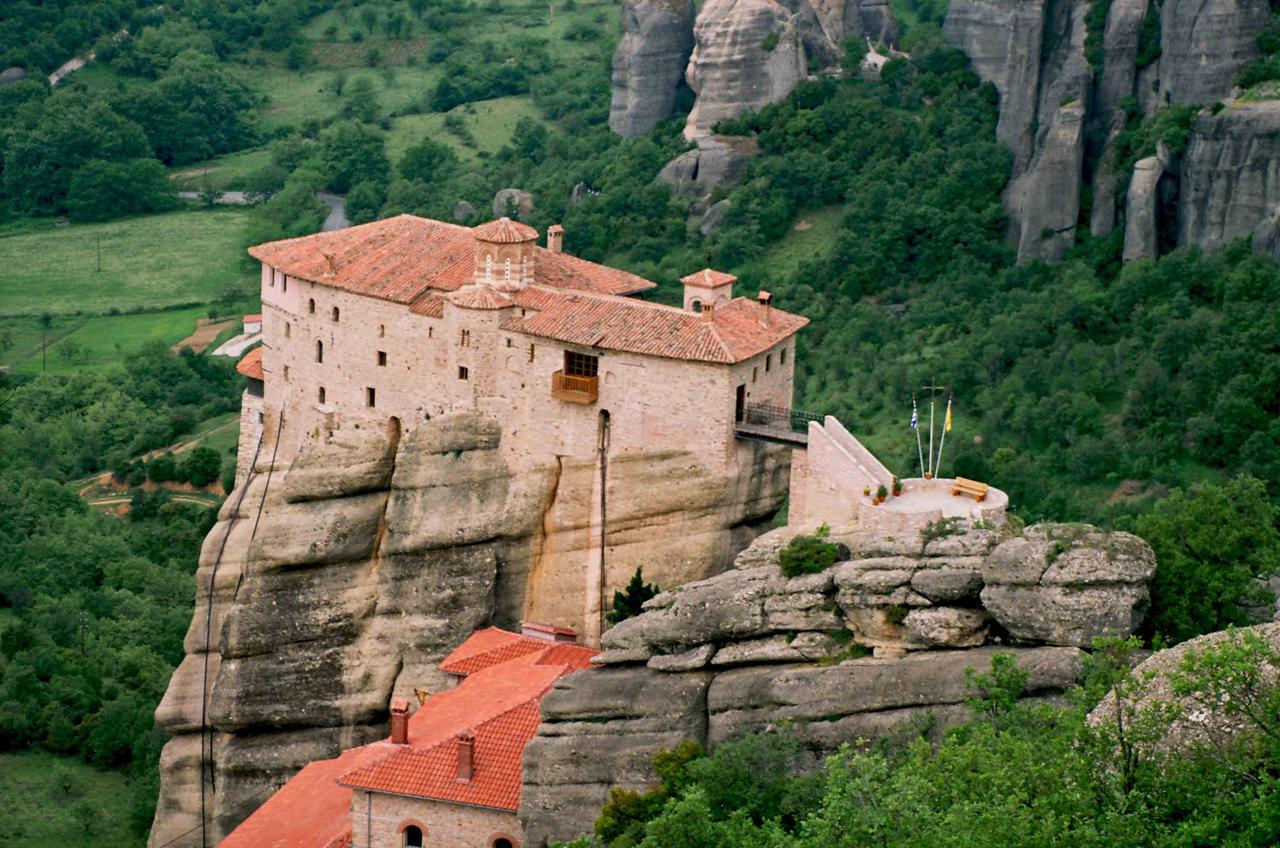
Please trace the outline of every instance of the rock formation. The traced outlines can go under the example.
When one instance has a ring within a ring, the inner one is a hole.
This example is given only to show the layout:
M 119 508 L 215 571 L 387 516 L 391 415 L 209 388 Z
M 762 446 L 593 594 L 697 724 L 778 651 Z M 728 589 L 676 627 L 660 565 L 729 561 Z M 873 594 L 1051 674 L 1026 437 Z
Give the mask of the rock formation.
M 229 498 L 203 548 L 197 579 L 196 611 L 185 644 L 187 653 L 157 711 L 157 721 L 175 736 L 163 750 L 161 795 L 150 844 L 160 845 L 198 824 L 200 810 L 201 688 L 208 671 L 206 804 L 214 841 L 230 831 L 278 784 L 306 763 L 384 735 L 388 699 L 410 695 L 414 686 L 441 687 L 434 664 L 473 629 L 493 623 L 510 626 L 522 619 L 580 620 L 581 562 L 590 543 L 588 510 L 594 463 L 550 456 L 528 467 L 509 468 L 500 449 L 501 425 L 480 415 L 458 414 L 438 418 L 404 436 L 348 430 L 307 445 L 293 459 L 260 457 L 255 473 Z M 621 586 L 639 564 L 648 579 L 664 586 L 707 576 L 749 542 L 786 495 L 785 451 L 751 446 L 737 474 L 711 473 L 692 454 L 622 454 L 609 464 L 608 583 Z
M 691 139 L 709 135 L 717 122 L 782 99 L 807 75 L 805 48 L 791 11 L 774 0 L 708 0 L 701 9 L 694 27 L 695 43 L 686 74 L 687 81 L 697 95 L 696 103 L 688 118 L 684 135 Z
M 1161 53 L 1158 65 L 1160 103 L 1211 105 L 1229 94 L 1240 71 L 1259 54 L 1257 35 L 1266 26 L 1270 11 L 1267 0 L 1166 0 L 1159 8 L 1161 31 Z
M 1171 157 L 1167 146 L 1161 142 L 1157 154 L 1140 160 L 1135 164 L 1126 199 L 1126 224 L 1123 251 L 1123 258 L 1125 262 L 1141 259 L 1155 259 L 1158 254 L 1158 242 L 1157 207 L 1159 183 L 1170 163 Z
M 531 193 L 516 188 L 504 188 L 495 193 L 492 204 L 493 218 L 510 217 L 514 211 L 514 217 L 521 219 L 526 219 L 534 208 L 534 199 Z
M 472 204 L 464 200 L 460 200 L 453 206 L 452 215 L 454 221 L 460 223 L 464 223 L 472 219 L 478 212 Z
M 1129 634 L 1141 620 L 1155 557 L 1144 542 L 1126 533 L 1104 533 L 1083 525 L 1041 525 L 1015 538 L 989 529 L 929 540 L 919 533 L 833 532 L 832 539 L 847 546 L 849 559 L 821 573 L 785 578 L 777 565 L 778 551 L 796 532 L 788 527 L 763 535 L 737 558 L 735 570 L 662 593 L 645 604 L 645 612 L 606 631 L 600 669 L 567 678 L 543 702 L 542 725 L 525 752 L 521 816 L 529 846 L 588 832 L 611 786 L 642 788 L 652 784 L 651 754 L 688 738 L 710 747 L 729 738 L 789 721 L 804 744 L 820 752 L 832 752 L 845 742 L 881 736 L 903 721 L 930 713 L 942 728 L 967 716 L 965 668 L 985 669 L 996 651 L 1012 652 L 1029 675 L 1028 696 L 1058 696 L 1078 679 L 1082 654 L 1076 647 L 1103 633 Z M 993 648 L 996 638 L 1014 639 L 1016 647 Z M 874 648 L 874 660 L 850 645 Z
M 1174 706 L 1176 714 L 1172 721 L 1168 721 L 1168 711 L 1161 710 L 1158 720 L 1167 728 L 1155 745 L 1161 750 L 1174 751 L 1205 744 L 1219 747 L 1244 730 L 1247 724 L 1238 716 L 1228 715 L 1218 708 L 1207 708 L 1203 703 L 1188 696 L 1175 696 L 1169 674 L 1177 670 L 1187 656 L 1228 642 L 1255 635 L 1265 640 L 1273 650 L 1280 651 L 1280 622 L 1207 634 L 1153 654 L 1136 667 L 1134 674 L 1136 685 L 1133 695 L 1123 702 L 1124 715 L 1130 716 L 1160 705 Z M 1116 695 L 1114 691 L 1107 695 L 1091 713 L 1088 720 L 1091 725 L 1098 726 L 1115 722 L 1117 714 Z M 1262 688 L 1280 686 L 1280 669 L 1264 667 L 1258 670 L 1259 684 Z
M 1280 101 L 1237 102 L 1215 115 L 1205 111 L 1196 117 L 1181 168 L 1181 185 L 1178 208 L 1178 243 L 1215 247 L 1237 237 L 1249 234 L 1280 205 Z
M 613 132 L 626 138 L 638 137 L 646 134 L 673 111 L 676 95 L 693 47 L 693 26 L 695 11 L 692 0 L 624 0 L 621 8 L 623 36 L 613 56 L 612 79 L 613 89 L 609 125 Z
M 735 186 L 748 161 L 759 154 L 758 142 L 752 137 L 714 135 L 698 139 L 696 148 L 682 153 L 670 162 L 660 171 L 658 178 L 672 186 L 678 196 L 689 198 L 707 198 L 716 187 L 730 187 Z

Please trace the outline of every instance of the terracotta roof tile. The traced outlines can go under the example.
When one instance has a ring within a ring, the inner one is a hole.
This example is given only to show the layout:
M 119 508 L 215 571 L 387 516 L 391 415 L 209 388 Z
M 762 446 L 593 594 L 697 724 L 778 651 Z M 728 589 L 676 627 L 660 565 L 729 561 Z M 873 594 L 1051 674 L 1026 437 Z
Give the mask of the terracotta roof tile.
M 552 645 L 537 658 L 537 665 L 563 665 L 576 670 L 584 670 L 594 667 L 591 660 L 601 652 L 597 649 L 589 648 L 583 646 L 561 643 Z
M 410 310 L 412 313 L 430 317 L 439 318 L 443 317 L 444 298 L 438 294 L 430 293 L 418 299 L 411 305 Z
M 504 329 L 586 346 L 694 361 L 728 364 L 742 361 L 768 349 L 796 333 L 808 323 L 808 319 L 776 309 L 769 309 L 767 324 L 765 307 L 744 298 L 737 298 L 715 311 L 709 321 L 704 315 L 632 299 L 558 292 L 547 298 L 543 308 L 536 315 L 510 319 L 502 325 Z
M 262 318 L 262 314 L 259 313 L 255 314 L 247 314 L 243 315 L 242 323 L 248 323 L 261 322 Z
M 262 381 L 264 377 L 262 360 L 263 348 L 259 346 L 250 351 L 237 363 L 236 370 L 241 374 L 251 379 Z
M 438 668 L 452 674 L 467 675 L 521 656 L 546 650 L 555 643 L 528 637 L 493 627 L 475 633 L 441 662 Z
M 474 234 L 469 228 L 409 215 L 401 216 L 334 231 L 258 245 L 249 249 L 249 255 L 293 277 L 399 303 L 411 303 L 429 290 L 454 291 L 474 281 Z M 653 288 L 655 284 L 634 275 L 535 247 L 535 282 L 555 287 L 612 294 L 629 293 Z
M 498 219 L 476 227 L 472 231 L 475 238 L 488 243 L 518 243 L 536 240 L 538 236 L 537 230 L 520 222 L 514 221 L 507 217 L 502 217 Z
M 681 281 L 684 285 L 702 288 L 714 288 L 730 284 L 737 280 L 736 276 L 708 268 L 705 268 L 682 278 Z

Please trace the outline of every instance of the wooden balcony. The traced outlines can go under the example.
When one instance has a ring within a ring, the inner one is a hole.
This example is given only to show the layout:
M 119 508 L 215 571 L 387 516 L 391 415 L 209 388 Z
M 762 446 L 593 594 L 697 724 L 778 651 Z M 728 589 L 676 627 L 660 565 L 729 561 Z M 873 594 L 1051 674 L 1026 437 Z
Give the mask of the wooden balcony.
M 561 371 L 555 371 L 552 376 L 552 396 L 561 400 L 574 403 L 588 404 L 596 402 L 598 398 L 598 376 L 584 376 L 568 375 Z

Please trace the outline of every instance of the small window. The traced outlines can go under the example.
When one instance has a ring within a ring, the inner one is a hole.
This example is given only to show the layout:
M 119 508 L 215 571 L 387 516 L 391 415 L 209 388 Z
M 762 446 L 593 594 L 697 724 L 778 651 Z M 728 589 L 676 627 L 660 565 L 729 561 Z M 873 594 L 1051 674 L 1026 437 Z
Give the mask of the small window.
M 324 350 L 323 341 L 317 340 L 316 345 L 316 363 L 323 363 Z
M 387 353 L 384 351 L 377 351 L 377 366 L 385 367 L 387 363 Z
M 428 329 L 428 339 L 433 338 L 433 327 L 429 326 Z
M 374 387 L 366 387 L 366 405 L 371 408 L 376 406 L 376 391 Z
M 460 346 L 465 347 L 469 347 L 470 343 L 470 333 L 469 329 L 462 329 L 460 333 Z
M 509 283 L 511 279 L 512 265 L 510 258 L 506 258 L 504 265 L 504 278 L 507 283 Z
M 753 368 L 752 373 L 752 382 L 755 383 L 758 378 L 758 368 Z
M 281 278 L 282 288 L 282 292 L 287 292 L 287 275 L 282 274 Z
M 422 831 L 418 826 L 410 825 L 404 828 L 404 844 L 405 848 L 423 848 L 424 842 L 424 836 Z
M 283 368 L 283 378 L 286 382 L 289 381 L 289 366 L 285 365 Z
M 779 359 L 780 365 L 785 365 L 786 361 L 787 353 L 787 349 L 783 348 L 780 352 Z
M 265 419 L 264 417 L 264 413 L 260 412 L 258 414 L 258 422 L 259 424 L 263 424 Z
M 505 837 L 498 837 L 493 840 L 492 844 L 492 848 L 514 848 L 513 842 L 509 839 Z
M 487 280 L 492 278 L 492 273 L 493 257 L 490 255 L 486 255 L 486 268 L 485 272 Z
M 701 313 L 703 310 L 703 305 L 701 301 L 695 300 L 691 302 L 692 310 L 696 313 Z
M 339 322 L 340 316 L 339 308 L 335 306 L 332 309 L 332 322 Z
M 380 324 L 378 334 L 379 338 L 385 337 L 385 325 Z
M 513 341 L 510 337 L 506 337 L 506 347 L 510 349 L 513 345 Z
M 566 350 L 564 371 L 567 376 L 596 377 L 598 373 L 598 357 Z
M 285 338 L 287 339 L 291 337 L 291 324 L 288 322 L 285 323 L 284 334 Z
M 528 349 L 528 361 L 533 362 L 535 358 L 535 344 L 531 343 Z
M 314 314 L 316 309 L 315 299 L 309 299 L 309 303 L 308 306 L 310 314 Z
M 767 354 L 765 362 L 765 369 L 766 373 L 771 370 L 772 354 Z
M 458 369 L 458 379 L 461 381 L 467 381 L 469 378 L 469 373 L 468 368 L 464 366 L 460 366 Z
M 318 390 L 318 401 L 321 405 L 325 404 L 326 400 L 326 393 L 325 389 L 322 385 Z

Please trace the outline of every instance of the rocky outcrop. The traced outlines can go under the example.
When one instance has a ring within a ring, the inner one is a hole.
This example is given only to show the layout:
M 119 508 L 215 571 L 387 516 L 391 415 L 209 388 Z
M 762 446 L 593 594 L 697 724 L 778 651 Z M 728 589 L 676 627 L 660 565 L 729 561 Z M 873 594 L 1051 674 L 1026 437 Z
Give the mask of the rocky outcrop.
M 716 187 L 731 187 L 736 184 L 748 161 L 759 154 L 759 146 L 755 137 L 713 135 L 698 139 L 696 148 L 682 153 L 666 165 L 659 173 L 658 178 L 672 186 L 677 195 L 686 198 L 707 198 Z
M 1280 263 L 1280 207 L 1270 215 L 1261 221 L 1253 231 L 1251 244 L 1254 253 L 1271 259 Z
M 26 69 L 18 66 L 14 66 L 4 69 L 0 74 L 0 86 L 9 85 L 14 84 L 26 78 L 27 74 Z
M 1159 99 L 1161 103 L 1209 105 L 1228 96 L 1240 71 L 1260 54 L 1256 36 L 1266 26 L 1270 11 L 1268 0 L 1166 0 L 1160 7 L 1161 53 L 1158 65 L 1159 81 Z
M 1127 262 L 1142 259 L 1155 259 L 1158 254 L 1158 230 L 1157 213 L 1158 189 L 1160 182 L 1171 162 L 1171 157 L 1167 146 L 1161 141 L 1157 154 L 1140 160 L 1135 164 L 1126 199 L 1126 223 L 1123 250 L 1123 260 Z
M 621 11 L 623 35 L 613 57 L 612 74 L 613 89 L 609 120 L 611 130 L 626 139 L 646 135 L 660 121 L 672 114 L 678 88 L 682 80 L 693 45 L 694 3 L 690 0 L 624 0 Z
M 807 75 L 807 63 L 803 40 L 790 10 L 774 0 L 708 0 L 699 12 L 694 30 L 695 43 L 686 74 L 687 81 L 698 97 L 686 123 L 685 134 L 689 140 L 709 135 L 717 122 L 782 99 Z
M 985 669 L 997 651 L 1009 652 L 1029 675 L 1028 697 L 1057 697 L 1078 679 L 1083 654 L 1077 647 L 1096 635 L 1130 633 L 1140 617 L 1153 559 L 1150 549 L 1134 536 L 1101 532 L 1084 525 L 1041 525 L 1016 538 L 985 529 L 932 540 L 917 534 L 834 530 L 831 538 L 846 546 L 848 559 L 821 573 L 785 578 L 777 565 L 778 551 L 796 532 L 787 527 L 760 537 L 737 558 L 735 570 L 663 593 L 647 602 L 644 613 L 607 631 L 599 669 L 564 679 L 543 701 L 542 724 L 525 753 L 521 816 L 530 846 L 587 833 L 611 787 L 643 788 L 654 784 L 652 753 L 688 739 L 713 747 L 723 740 L 787 723 L 815 754 L 834 752 L 842 743 L 881 737 L 905 721 L 930 716 L 936 730 L 966 718 L 966 668 Z M 1012 638 L 1021 644 L 996 648 L 993 641 Z
M 521 220 L 527 219 L 534 207 L 534 200 L 533 195 L 526 191 L 514 188 L 504 188 L 495 193 L 492 204 L 493 216 L 497 218 L 513 216 Z
M 1205 111 L 1196 117 L 1181 168 L 1182 176 L 1178 215 L 1178 243 L 1215 247 L 1237 237 L 1250 234 L 1280 203 L 1280 101 L 1235 102 L 1216 116 Z
M 454 222 L 463 223 L 473 219 L 478 212 L 472 204 L 464 200 L 460 200 L 455 205 L 452 211 L 452 215 Z
M 1131 724 L 1135 716 L 1146 713 L 1164 729 L 1154 744 L 1157 750 L 1176 751 L 1206 745 L 1218 750 L 1228 748 L 1232 740 L 1249 731 L 1250 723 L 1237 713 L 1230 713 L 1222 708 L 1231 698 L 1205 697 L 1206 693 L 1178 694 L 1174 692 L 1172 676 L 1189 656 L 1233 642 L 1240 644 L 1247 638 L 1259 638 L 1274 651 L 1280 651 L 1280 622 L 1207 634 L 1153 654 L 1136 667 L 1133 674 L 1134 686 L 1118 705 L 1116 692 L 1109 693 L 1090 714 L 1088 720 L 1095 727 L 1114 726 L 1119 716 Z M 1257 669 L 1257 686 L 1262 692 L 1280 685 L 1280 668 L 1268 664 Z
M 476 627 L 535 619 L 583 626 L 583 564 L 593 539 L 588 511 L 596 471 L 594 462 L 554 456 L 515 468 L 503 458 L 501 425 L 477 414 L 439 416 L 404 435 L 342 429 L 269 468 L 266 458 L 228 500 L 202 549 L 195 612 L 185 645 L 186 653 L 157 712 L 157 722 L 175 736 L 164 749 L 161 793 L 150 843 L 161 845 L 198 824 L 200 811 L 201 692 L 208 691 L 205 788 L 214 842 L 232 829 L 274 788 L 308 762 L 383 736 L 389 698 L 444 685 L 434 665 Z M 665 585 L 705 577 L 728 564 L 786 495 L 786 458 L 782 450 L 752 448 L 737 472 L 710 471 L 693 456 L 676 452 L 623 454 L 610 461 L 607 588 L 621 587 L 640 564 L 647 579 Z

